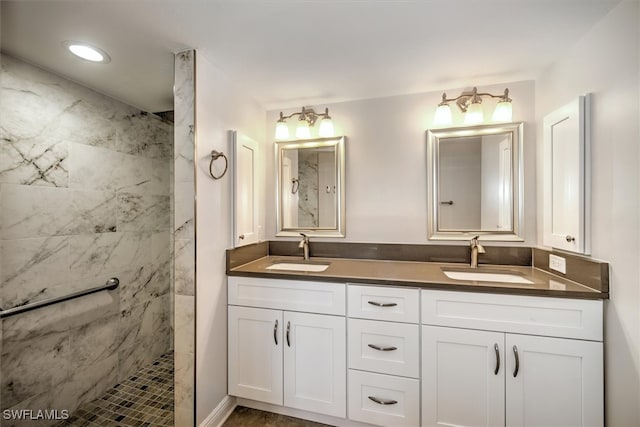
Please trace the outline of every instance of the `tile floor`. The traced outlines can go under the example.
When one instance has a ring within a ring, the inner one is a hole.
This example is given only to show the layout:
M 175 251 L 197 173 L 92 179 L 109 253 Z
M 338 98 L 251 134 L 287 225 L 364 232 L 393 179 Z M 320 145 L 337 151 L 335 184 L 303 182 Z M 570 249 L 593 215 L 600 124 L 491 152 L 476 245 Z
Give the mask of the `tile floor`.
M 158 427 L 174 425 L 174 375 L 173 351 L 164 355 L 131 377 L 109 390 L 100 398 L 82 405 L 76 410 L 71 418 L 60 424 L 56 427 L 82 427 L 93 426 L 100 427 L 149 426 Z
M 159 427 L 174 427 L 174 377 L 173 352 L 164 355 L 131 377 L 109 390 L 101 397 L 78 408 L 70 419 L 60 423 L 56 427 Z M 332 427 L 327 425 L 268 412 L 238 406 L 225 422 L 222 427 Z
M 332 427 L 327 425 L 310 421 L 258 410 L 247 408 L 242 406 L 238 406 L 224 423 L 222 427 Z

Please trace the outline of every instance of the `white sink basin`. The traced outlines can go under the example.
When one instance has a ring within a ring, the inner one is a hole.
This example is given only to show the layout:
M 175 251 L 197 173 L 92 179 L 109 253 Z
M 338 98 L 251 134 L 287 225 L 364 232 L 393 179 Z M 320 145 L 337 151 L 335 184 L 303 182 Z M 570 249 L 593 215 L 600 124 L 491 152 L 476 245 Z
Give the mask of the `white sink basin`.
M 443 270 L 444 274 L 451 279 L 458 280 L 474 281 L 493 282 L 508 283 L 529 284 L 533 284 L 533 282 L 519 275 L 506 273 L 487 272 L 455 271 L 449 271 Z
M 300 271 L 305 272 L 321 272 L 326 270 L 329 266 L 329 264 L 303 263 L 290 263 L 284 262 L 270 265 L 265 269 L 272 270 Z

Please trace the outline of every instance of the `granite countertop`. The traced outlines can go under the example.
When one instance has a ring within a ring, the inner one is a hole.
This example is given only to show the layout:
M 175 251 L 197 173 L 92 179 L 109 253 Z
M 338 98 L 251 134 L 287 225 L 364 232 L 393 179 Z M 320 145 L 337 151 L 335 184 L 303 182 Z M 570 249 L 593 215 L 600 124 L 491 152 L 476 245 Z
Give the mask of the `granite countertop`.
M 569 298 L 594 299 L 607 299 L 609 294 L 530 266 L 481 265 L 478 269 L 470 269 L 468 265 L 459 263 L 449 263 L 377 260 L 314 257 L 309 261 L 303 261 L 301 257 L 285 256 L 266 256 L 230 269 L 226 273 L 231 276 L 241 276 L 334 282 L 357 283 L 380 285 L 402 286 L 448 290 L 543 296 Z M 532 284 L 502 283 L 451 279 L 444 274 L 443 270 L 507 273 L 523 277 L 533 282 Z M 329 264 L 328 268 L 321 272 L 310 272 L 266 269 L 275 263 L 296 263 Z

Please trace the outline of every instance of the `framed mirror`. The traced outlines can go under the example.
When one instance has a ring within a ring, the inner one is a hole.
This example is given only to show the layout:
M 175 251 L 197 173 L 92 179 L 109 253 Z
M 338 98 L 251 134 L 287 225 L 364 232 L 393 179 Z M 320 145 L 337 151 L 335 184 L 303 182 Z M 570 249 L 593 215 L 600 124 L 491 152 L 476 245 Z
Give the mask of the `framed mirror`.
M 288 141 L 279 141 L 275 142 L 277 177 L 276 175 L 277 236 L 299 236 L 299 232 L 305 232 L 314 237 L 345 237 L 345 190 L 344 186 L 345 166 L 345 137 L 333 137 L 316 139 Z
M 482 240 L 507 241 L 522 241 L 523 204 L 522 145 L 523 123 L 507 123 L 503 124 L 429 130 L 427 134 L 428 146 L 428 238 L 432 240 L 467 240 L 479 234 Z

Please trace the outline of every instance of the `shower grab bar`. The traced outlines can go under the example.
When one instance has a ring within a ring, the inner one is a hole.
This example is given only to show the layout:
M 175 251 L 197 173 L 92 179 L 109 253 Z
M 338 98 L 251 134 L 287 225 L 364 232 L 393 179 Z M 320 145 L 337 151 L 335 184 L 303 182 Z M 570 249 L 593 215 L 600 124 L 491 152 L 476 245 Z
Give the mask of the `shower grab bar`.
M 104 285 L 79 291 L 63 296 L 27 304 L 9 309 L 5 310 L 0 309 L 0 319 L 4 318 L 43 307 L 66 301 L 105 290 L 115 290 L 119 285 L 119 279 L 115 277 L 107 280 L 108 281 Z

